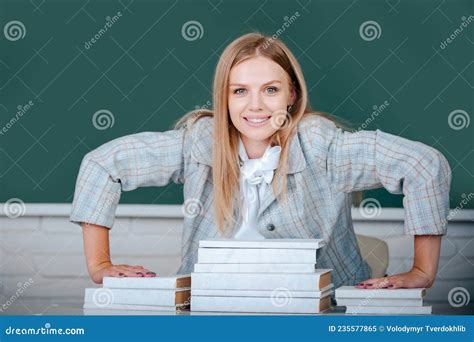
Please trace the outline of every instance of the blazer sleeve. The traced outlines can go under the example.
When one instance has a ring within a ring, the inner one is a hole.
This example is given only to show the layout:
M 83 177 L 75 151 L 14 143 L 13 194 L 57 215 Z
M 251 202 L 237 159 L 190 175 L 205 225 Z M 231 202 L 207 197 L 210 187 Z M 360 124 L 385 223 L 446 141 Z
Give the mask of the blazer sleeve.
M 439 235 L 446 234 L 447 218 L 449 211 L 449 196 L 451 180 L 451 169 L 445 157 L 437 150 L 422 143 L 413 141 L 383 132 L 379 130 L 371 131 L 346 132 L 337 127 L 331 120 L 324 119 L 321 126 L 323 133 L 327 138 L 327 172 L 330 181 L 337 191 L 351 192 L 383 187 L 391 193 L 404 195 L 403 204 L 405 211 L 405 234 L 424 235 L 432 234 Z
M 77 179 L 70 218 L 70 222 L 77 223 L 85 222 L 112 228 L 114 221 L 115 213 L 122 191 L 130 191 L 139 187 L 158 186 L 164 186 L 171 182 L 184 183 L 184 165 L 183 148 L 186 129 L 162 132 L 146 132 L 125 136 L 108 142 L 85 155 L 82 161 Z

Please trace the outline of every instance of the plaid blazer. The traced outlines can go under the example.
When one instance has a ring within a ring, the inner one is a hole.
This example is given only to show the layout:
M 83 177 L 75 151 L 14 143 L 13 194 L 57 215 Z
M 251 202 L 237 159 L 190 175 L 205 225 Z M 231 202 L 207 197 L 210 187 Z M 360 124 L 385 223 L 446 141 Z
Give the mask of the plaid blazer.
M 350 133 L 337 128 L 333 121 L 312 114 L 300 122 L 296 133 L 290 142 L 287 177 L 288 202 L 279 204 L 272 190 L 266 192 L 259 209 L 257 230 L 266 238 L 323 238 L 327 244 L 318 253 L 317 268 L 331 268 L 335 287 L 353 284 L 371 277 L 371 269 L 361 257 L 351 217 L 351 192 L 384 187 L 391 193 L 404 195 L 405 221 L 404 230 L 407 235 L 446 234 L 446 218 L 448 214 L 451 171 L 448 162 L 440 152 L 426 145 L 379 131 L 361 131 Z M 189 206 L 198 206 L 185 214 L 182 241 L 182 263 L 178 273 L 191 273 L 197 258 L 198 243 L 201 239 L 225 237 L 220 234 L 214 222 L 212 168 L 213 118 L 204 117 L 195 122 L 191 127 L 163 132 L 146 132 L 125 136 L 111 141 L 88 153 L 83 159 L 77 181 L 70 220 L 75 223 L 86 222 L 112 228 L 116 209 L 121 192 L 149 186 L 164 186 L 172 182 L 184 184 L 185 213 Z M 238 207 L 235 212 L 236 219 L 241 216 Z

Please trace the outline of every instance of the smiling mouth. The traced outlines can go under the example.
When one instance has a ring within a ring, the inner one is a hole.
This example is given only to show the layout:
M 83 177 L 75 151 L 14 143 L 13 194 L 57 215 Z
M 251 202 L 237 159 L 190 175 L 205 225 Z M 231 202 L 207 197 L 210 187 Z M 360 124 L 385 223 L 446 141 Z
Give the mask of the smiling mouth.
M 249 117 L 244 117 L 245 120 L 251 123 L 257 124 L 266 122 L 267 121 L 271 118 L 271 116 L 261 117 L 257 117 L 247 116 Z

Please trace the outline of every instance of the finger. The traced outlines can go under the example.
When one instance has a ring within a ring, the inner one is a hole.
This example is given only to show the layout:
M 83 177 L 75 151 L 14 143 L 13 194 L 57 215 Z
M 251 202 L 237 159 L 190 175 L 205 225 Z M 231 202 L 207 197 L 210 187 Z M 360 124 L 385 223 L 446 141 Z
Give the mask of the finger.
M 142 273 L 144 277 L 154 277 L 156 276 L 156 272 L 154 272 L 142 266 L 137 266 L 121 265 L 121 266 L 129 271 L 134 272 L 139 276 L 141 276 Z
M 117 270 L 125 276 L 130 277 L 145 277 L 145 276 L 144 272 L 133 270 L 129 268 L 125 267 L 121 267 L 117 266 L 116 269 Z
M 370 289 L 374 289 L 387 288 L 388 284 L 389 286 L 389 282 L 388 278 L 384 277 L 382 278 L 373 278 L 363 282 L 363 288 Z
M 391 281 L 389 287 L 389 288 L 393 289 L 404 288 L 405 286 L 403 278 L 399 277 L 394 277 Z

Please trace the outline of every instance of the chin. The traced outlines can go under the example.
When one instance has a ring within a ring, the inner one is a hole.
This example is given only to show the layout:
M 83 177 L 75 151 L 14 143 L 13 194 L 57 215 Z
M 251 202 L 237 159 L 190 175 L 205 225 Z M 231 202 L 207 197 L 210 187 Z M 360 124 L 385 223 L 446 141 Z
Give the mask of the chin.
M 250 131 L 250 132 L 246 130 L 247 131 L 240 131 L 240 133 L 248 139 L 255 141 L 266 141 L 271 137 L 274 132 L 262 131 L 264 132 L 254 132 Z

